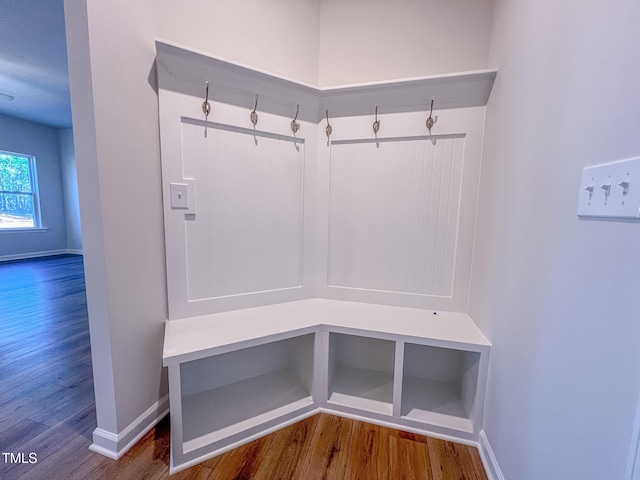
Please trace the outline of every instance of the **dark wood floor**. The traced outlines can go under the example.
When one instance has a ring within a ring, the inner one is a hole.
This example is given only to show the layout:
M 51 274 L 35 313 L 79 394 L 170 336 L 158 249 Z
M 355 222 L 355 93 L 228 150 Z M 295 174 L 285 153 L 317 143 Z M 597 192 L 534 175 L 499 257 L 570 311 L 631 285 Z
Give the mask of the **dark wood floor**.
M 0 455 L 0 479 L 66 479 L 169 479 L 169 421 L 164 419 L 117 462 L 87 450 L 96 427 L 82 256 L 62 256 L 28 261 L 0 263 Z M 486 476 L 477 449 L 325 414 L 319 414 L 173 476 L 173 480 L 198 479 L 284 479 L 382 479 L 485 480 Z M 25 463 L 12 463 L 6 454 L 23 454 Z M 37 456 L 37 462 L 29 464 L 31 452 Z

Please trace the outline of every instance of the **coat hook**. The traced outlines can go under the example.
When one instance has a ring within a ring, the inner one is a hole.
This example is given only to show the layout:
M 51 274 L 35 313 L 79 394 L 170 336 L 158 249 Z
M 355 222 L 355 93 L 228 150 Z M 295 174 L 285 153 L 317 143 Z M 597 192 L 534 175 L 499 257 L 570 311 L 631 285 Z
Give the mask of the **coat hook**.
M 378 109 L 378 105 L 375 105 L 375 120 L 373 124 L 373 128 L 374 134 L 377 134 L 379 130 L 380 126 L 380 122 L 378 120 L 377 113 Z
M 300 124 L 296 121 L 297 119 L 298 114 L 299 110 L 299 104 L 297 104 L 296 109 L 296 113 L 294 118 L 291 122 L 291 129 L 295 135 L 299 129 L 300 127 Z
M 438 118 L 436 115 L 435 120 L 432 115 L 434 101 L 432 98 L 431 103 L 430 115 L 426 121 L 426 126 L 428 129 L 430 134 L 431 134 L 431 130 L 435 123 L 437 122 Z
M 256 94 L 255 97 L 255 101 L 254 108 L 250 115 L 250 120 L 255 127 L 258 121 L 258 116 L 256 112 L 258 101 L 258 94 Z
M 329 123 L 329 119 L 328 110 L 326 110 L 326 117 L 327 123 L 325 131 L 327 136 L 328 139 L 332 133 L 332 128 L 330 124 Z
M 205 115 L 205 120 L 206 120 L 211 110 L 211 106 L 208 100 L 209 84 L 208 80 L 207 82 L 206 80 L 206 88 L 205 99 L 203 103 L 202 104 L 202 110 Z

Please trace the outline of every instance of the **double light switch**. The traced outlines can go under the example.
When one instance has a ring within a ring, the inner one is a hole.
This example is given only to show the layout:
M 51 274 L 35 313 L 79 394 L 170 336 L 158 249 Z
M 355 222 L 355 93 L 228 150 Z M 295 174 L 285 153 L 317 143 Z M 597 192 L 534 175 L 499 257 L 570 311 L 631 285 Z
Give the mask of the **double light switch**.
M 585 217 L 626 218 L 640 218 L 640 157 L 608 163 L 583 168 L 583 170 L 578 209 L 578 216 Z

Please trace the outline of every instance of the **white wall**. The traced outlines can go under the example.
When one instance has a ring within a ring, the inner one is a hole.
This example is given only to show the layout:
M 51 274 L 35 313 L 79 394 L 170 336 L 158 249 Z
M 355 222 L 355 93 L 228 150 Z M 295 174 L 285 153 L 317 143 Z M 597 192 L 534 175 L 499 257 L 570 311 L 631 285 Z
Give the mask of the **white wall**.
M 82 243 L 78 191 L 76 162 L 73 144 L 73 132 L 71 128 L 58 129 L 58 134 L 61 163 L 66 223 L 67 249 L 77 253 L 82 252 Z
M 156 24 L 156 35 L 160 38 L 172 41 L 249 66 L 313 85 L 318 85 L 318 63 L 320 16 L 320 0 L 244 0 L 240 2 L 233 0 L 191 0 L 187 2 L 177 2 L 173 0 L 155 0 L 154 5 Z
M 0 150 L 31 155 L 35 156 L 40 199 L 42 227 L 47 231 L 31 232 L 0 232 L 0 257 L 19 257 L 41 252 L 58 252 L 66 250 L 67 244 L 62 172 L 57 130 L 53 128 L 0 114 Z
M 406 0 L 400 1 L 378 0 L 321 0 L 319 71 L 319 86 L 328 86 L 448 73 L 487 68 L 493 0 Z
M 71 0 L 65 2 L 72 104 L 80 199 L 98 421 L 98 428 L 110 434 L 119 434 L 156 403 L 166 393 L 162 365 L 163 321 L 167 316 L 159 152 L 157 96 L 153 84 L 155 55 L 152 1 L 130 3 L 105 1 L 82 2 Z
M 490 65 L 500 69 L 487 109 L 486 130 L 477 233 L 469 312 L 493 343 L 484 428 L 507 480 L 581 479 L 623 479 L 640 385 L 640 332 L 638 287 L 640 283 L 640 223 L 580 220 L 575 216 L 582 167 L 640 155 L 640 35 L 640 2 L 581 1 L 549 2 L 504 1 L 496 3 Z

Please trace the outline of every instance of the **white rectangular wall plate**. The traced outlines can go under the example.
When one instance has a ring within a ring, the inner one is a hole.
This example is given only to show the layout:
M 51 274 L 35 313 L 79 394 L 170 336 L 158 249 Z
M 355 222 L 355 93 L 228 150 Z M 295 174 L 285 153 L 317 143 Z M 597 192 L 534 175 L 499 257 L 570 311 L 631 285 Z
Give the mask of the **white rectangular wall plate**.
M 171 209 L 189 209 L 188 196 L 188 185 L 184 183 L 170 183 Z
M 581 217 L 619 218 L 627 218 L 636 219 L 640 218 L 640 157 L 638 157 L 583 168 L 577 215 Z

